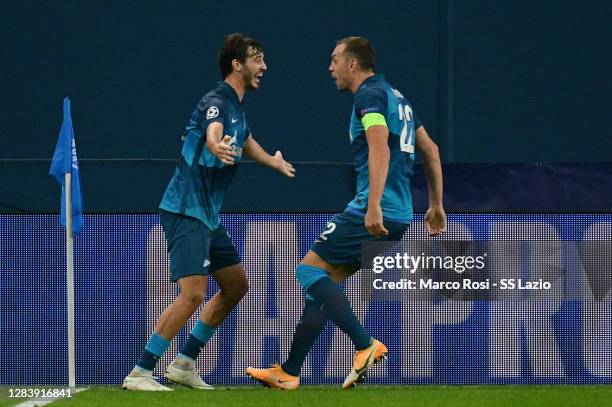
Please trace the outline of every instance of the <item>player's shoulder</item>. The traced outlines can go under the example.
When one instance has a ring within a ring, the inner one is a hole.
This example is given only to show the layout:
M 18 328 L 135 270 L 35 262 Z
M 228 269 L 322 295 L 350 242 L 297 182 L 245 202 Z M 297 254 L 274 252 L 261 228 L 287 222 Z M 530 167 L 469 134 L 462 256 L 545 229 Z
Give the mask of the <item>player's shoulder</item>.
M 368 113 L 378 113 L 385 114 L 388 103 L 387 93 L 384 86 L 378 81 L 374 81 L 363 84 L 366 86 L 361 87 L 354 97 L 354 106 L 356 114 L 360 117 Z
M 200 122 L 201 120 L 212 121 L 219 121 L 219 117 L 224 118 L 227 114 L 228 109 L 226 100 L 214 89 L 203 95 L 198 102 L 195 110 L 192 116 L 192 120 Z
M 356 105 L 360 105 L 367 104 L 373 101 L 382 102 L 386 101 L 387 97 L 385 89 L 377 84 L 373 84 L 372 86 L 366 86 L 361 89 L 355 94 L 354 99 Z
M 389 95 L 391 98 L 406 99 L 405 97 L 399 89 L 393 85 L 383 77 L 375 83 L 377 90 L 384 93 L 385 95 Z
M 382 78 L 377 78 L 374 80 L 367 80 L 359 90 L 356 94 L 356 96 L 360 97 L 377 96 L 384 95 L 389 84 Z
M 389 84 L 387 84 L 388 90 L 392 95 L 399 99 L 406 99 L 404 95 L 395 87 Z
M 218 87 L 211 90 L 204 95 L 201 99 L 201 104 L 209 104 L 213 103 L 226 105 L 228 102 L 227 97 L 224 92 L 222 92 Z
M 207 111 L 207 114 L 212 114 L 221 111 L 225 112 L 229 104 L 226 97 L 221 92 L 217 92 L 217 89 L 213 89 L 205 94 L 200 100 L 198 104 L 198 109 L 201 111 Z

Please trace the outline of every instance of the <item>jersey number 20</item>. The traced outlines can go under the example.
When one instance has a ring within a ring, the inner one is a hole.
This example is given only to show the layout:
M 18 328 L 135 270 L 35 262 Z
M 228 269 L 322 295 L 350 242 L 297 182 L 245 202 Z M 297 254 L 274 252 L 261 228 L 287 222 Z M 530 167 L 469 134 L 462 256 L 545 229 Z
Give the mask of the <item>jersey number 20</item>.
M 414 140 L 413 142 L 414 134 L 414 129 L 410 122 L 412 122 L 413 116 L 412 108 L 408 105 L 405 106 L 400 103 L 398 106 L 399 114 L 399 118 L 403 123 L 403 127 L 400 136 L 400 145 L 401 151 L 409 153 L 415 153 Z

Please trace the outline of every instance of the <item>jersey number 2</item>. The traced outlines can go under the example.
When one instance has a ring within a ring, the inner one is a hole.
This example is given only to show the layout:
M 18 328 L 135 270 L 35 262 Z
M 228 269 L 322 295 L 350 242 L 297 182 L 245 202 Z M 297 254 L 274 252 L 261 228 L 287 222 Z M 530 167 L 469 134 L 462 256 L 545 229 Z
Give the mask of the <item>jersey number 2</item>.
M 327 235 L 328 235 L 334 232 L 336 228 L 337 225 L 336 224 L 332 222 L 328 222 L 327 226 L 325 231 L 324 231 L 320 234 L 319 239 L 323 241 L 327 241 L 328 237 Z
M 403 126 L 400 137 L 400 145 L 401 151 L 408 153 L 415 153 L 414 140 L 413 142 L 414 135 L 414 131 L 413 127 L 410 122 L 411 122 L 413 118 L 413 114 L 412 110 L 409 105 L 405 105 L 405 106 L 400 103 L 398 106 L 399 115 L 399 119 L 403 122 Z

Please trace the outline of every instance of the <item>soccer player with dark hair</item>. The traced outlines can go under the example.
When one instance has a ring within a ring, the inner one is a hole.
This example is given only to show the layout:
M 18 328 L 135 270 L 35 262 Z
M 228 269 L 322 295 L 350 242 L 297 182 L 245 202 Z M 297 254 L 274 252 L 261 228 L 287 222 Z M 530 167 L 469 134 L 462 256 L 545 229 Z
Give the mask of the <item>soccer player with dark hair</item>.
M 247 90 L 258 90 L 262 76 L 267 70 L 262 47 L 257 41 L 239 34 L 227 35 L 219 54 L 219 66 L 224 80 L 214 89 L 203 96 L 192 114 L 182 138 L 183 143 L 180 161 L 162 199 L 160 206 L 160 220 L 167 240 L 170 259 L 171 281 L 179 283 L 180 293 L 173 303 L 160 316 L 140 358 L 123 383 L 123 388 L 131 390 L 164 391 L 172 390 L 158 382 L 151 376 L 156 364 L 168 347 L 170 342 L 204 301 L 209 275 L 216 280 L 220 289 L 205 305 L 183 348 L 165 372 L 164 376 L 171 381 L 196 389 L 210 389 L 195 370 L 195 361 L 201 350 L 214 334 L 217 328 L 248 291 L 247 278 L 236 249 L 218 218 L 225 192 L 233 178 L 243 153 L 259 163 L 270 167 L 289 177 L 294 177 L 295 171 L 292 165 L 284 160 L 280 151 L 273 156 L 266 153 L 253 137 L 247 122 L 242 100 Z
M 357 178 L 357 194 L 342 213 L 335 215 L 296 269 L 296 277 L 307 294 L 303 313 L 294 333 L 291 350 L 285 363 L 266 369 L 247 368 L 247 374 L 266 386 L 284 389 L 295 389 L 299 387 L 299 374 L 307 353 L 329 319 L 351 338 L 356 350 L 353 367 L 343 384 L 343 388 L 350 389 L 363 379 L 368 369 L 387 354 L 386 346 L 369 335 L 356 318 L 347 299 L 338 284 L 359 270 L 361 259 L 361 244 L 372 241 L 400 240 L 413 218 L 413 210 L 410 186 L 416 147 L 422 155 L 429 196 L 429 207 L 425 216 L 425 225 L 432 236 L 445 231 L 446 218 L 442 203 L 443 185 L 440 159 L 438 149 L 414 112 L 408 100 L 381 75 L 375 73 L 375 50 L 366 38 L 348 37 L 338 41 L 331 57 L 330 72 L 339 91 L 350 90 L 354 95 L 354 103 L 350 124 L 350 139 Z

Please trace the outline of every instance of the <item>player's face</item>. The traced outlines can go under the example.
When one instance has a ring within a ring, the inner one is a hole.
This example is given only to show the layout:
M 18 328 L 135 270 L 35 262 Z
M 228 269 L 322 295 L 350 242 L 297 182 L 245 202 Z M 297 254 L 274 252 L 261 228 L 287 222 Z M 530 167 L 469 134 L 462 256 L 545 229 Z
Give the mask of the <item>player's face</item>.
M 254 90 L 258 90 L 260 85 L 261 78 L 262 78 L 264 73 L 267 69 L 264 59 L 264 55 L 262 51 L 259 54 L 248 56 L 245 61 L 243 73 L 242 72 L 243 79 L 247 89 Z
M 328 69 L 332 77 L 335 81 L 338 90 L 342 91 L 350 89 L 351 80 L 352 76 L 350 70 L 350 64 L 351 60 L 344 54 L 345 44 L 338 44 L 335 48 L 331 56 L 331 62 Z

